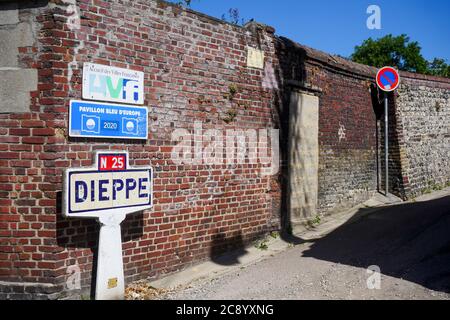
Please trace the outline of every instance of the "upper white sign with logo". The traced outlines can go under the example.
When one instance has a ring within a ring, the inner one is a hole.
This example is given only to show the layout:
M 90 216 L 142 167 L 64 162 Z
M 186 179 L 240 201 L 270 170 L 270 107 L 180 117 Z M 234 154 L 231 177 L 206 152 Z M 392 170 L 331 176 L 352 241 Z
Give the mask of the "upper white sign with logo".
M 83 99 L 91 100 L 115 102 L 140 105 L 144 104 L 144 74 L 143 72 L 126 69 L 91 63 L 84 63 L 83 68 L 83 80 L 82 95 Z

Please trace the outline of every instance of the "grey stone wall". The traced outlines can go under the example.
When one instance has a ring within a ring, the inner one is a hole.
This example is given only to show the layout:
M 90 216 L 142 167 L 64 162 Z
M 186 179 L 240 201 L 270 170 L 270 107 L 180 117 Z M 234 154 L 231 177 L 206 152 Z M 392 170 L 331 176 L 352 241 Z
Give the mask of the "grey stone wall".
M 19 50 L 33 46 L 37 38 L 33 26 L 34 15 L 32 14 L 32 10 L 22 10 L 20 16 L 18 2 L 8 2 L 4 3 L 0 3 L 0 113 L 13 112 L 30 112 L 30 92 L 37 90 L 37 85 L 38 77 L 37 70 L 22 64 L 19 58 Z
M 396 117 L 401 122 L 397 129 L 399 136 L 399 150 L 406 197 L 410 198 L 448 186 L 450 182 L 450 79 L 433 79 L 434 81 L 423 79 L 404 78 L 398 92 L 396 103 Z

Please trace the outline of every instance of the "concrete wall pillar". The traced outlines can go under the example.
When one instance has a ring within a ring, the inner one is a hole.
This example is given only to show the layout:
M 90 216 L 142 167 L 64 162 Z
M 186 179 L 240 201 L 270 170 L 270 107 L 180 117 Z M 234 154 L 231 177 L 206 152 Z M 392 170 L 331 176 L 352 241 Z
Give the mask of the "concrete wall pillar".
M 288 202 L 292 226 L 293 225 L 304 222 L 316 216 L 317 212 L 318 198 L 318 178 L 319 156 L 319 142 L 318 138 L 319 128 L 319 98 L 316 96 L 295 91 L 291 93 L 290 109 L 289 148 L 289 198 Z
M 19 16 L 19 9 L 17 3 L 5 3 L 0 5 L 0 113 L 17 112 L 30 112 L 30 92 L 37 90 L 37 85 L 38 77 L 36 69 L 24 68 L 20 65 L 19 58 L 19 48 L 24 47 L 33 46 L 35 39 L 32 28 L 32 21 L 20 21 Z

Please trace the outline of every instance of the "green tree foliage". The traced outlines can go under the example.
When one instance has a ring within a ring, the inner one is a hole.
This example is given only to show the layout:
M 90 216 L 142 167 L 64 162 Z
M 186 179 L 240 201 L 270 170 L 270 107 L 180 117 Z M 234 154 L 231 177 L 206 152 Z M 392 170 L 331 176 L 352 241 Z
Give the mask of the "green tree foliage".
M 361 45 L 356 47 L 351 59 L 356 62 L 369 65 L 376 67 L 391 66 L 395 67 L 401 70 L 422 73 L 426 73 L 427 69 L 427 62 L 420 53 L 421 48 L 417 42 L 409 42 L 409 37 L 403 34 L 396 37 L 389 35 L 376 40 L 370 38 L 364 41 Z
M 450 78 L 450 65 L 446 64 L 445 59 L 436 58 L 431 62 L 429 64 L 428 69 L 428 73 L 432 75 L 445 77 Z
M 398 36 L 387 35 L 376 40 L 370 38 L 364 41 L 360 46 L 356 46 L 354 52 L 351 57 L 352 61 L 376 67 L 391 66 L 395 67 L 400 70 L 449 77 L 449 68 L 444 59 L 435 58 L 432 62 L 428 62 L 421 54 L 421 48 L 418 42 L 411 42 L 407 35 L 403 34 Z

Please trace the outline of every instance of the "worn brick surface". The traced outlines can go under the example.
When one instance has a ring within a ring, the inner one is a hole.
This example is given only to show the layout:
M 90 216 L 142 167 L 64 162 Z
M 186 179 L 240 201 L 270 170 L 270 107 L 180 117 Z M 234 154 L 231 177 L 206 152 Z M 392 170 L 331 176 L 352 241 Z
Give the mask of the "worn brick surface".
M 78 265 L 81 271 L 81 286 L 90 287 L 99 227 L 95 221 L 62 218 L 60 210 L 62 173 L 65 168 L 91 165 L 93 151 L 101 149 L 127 150 L 130 154 L 130 165 L 152 165 L 155 170 L 154 190 L 155 206 L 151 211 L 130 216 L 123 224 L 123 246 L 125 273 L 128 281 L 170 272 L 249 242 L 277 226 L 279 218 L 273 208 L 280 191 L 272 186 L 273 177 L 259 176 L 259 165 L 175 165 L 171 160 L 171 133 L 178 128 L 193 129 L 194 120 L 202 120 L 204 129 L 257 129 L 274 127 L 271 117 L 272 90 L 262 88 L 263 70 L 246 68 L 247 46 L 258 47 L 266 52 L 267 63 L 273 59 L 273 37 L 261 35 L 156 1 L 76 1 L 81 18 L 81 30 L 67 24 L 71 1 L 54 1 L 45 7 L 19 9 L 19 16 L 32 15 L 37 32 L 36 47 L 21 48 L 20 62 L 38 70 L 38 91 L 31 95 L 30 112 L 1 114 L 0 151 L 1 170 L 0 193 L 2 203 L 0 219 L 0 278 L 5 281 L 64 284 L 68 278 L 67 267 Z M 150 134 L 147 142 L 74 139 L 67 136 L 68 108 L 70 99 L 81 99 L 81 72 L 83 62 L 92 62 L 139 70 L 145 73 L 145 104 L 149 109 Z M 236 119 L 229 123 L 223 120 L 230 109 L 237 109 Z M 231 102 L 230 86 L 238 89 Z M 23 299 L 34 293 L 23 291 Z
M 318 214 L 325 214 L 350 207 L 366 200 L 377 190 L 376 159 L 376 118 L 373 105 L 371 90 L 375 90 L 372 85 L 376 69 L 357 64 L 293 43 L 286 39 L 281 39 L 282 43 L 278 49 L 284 79 L 290 86 L 319 96 L 319 195 Z

